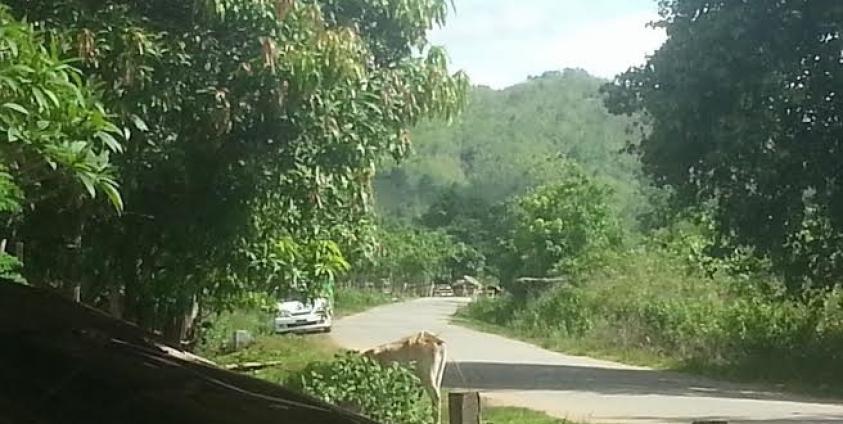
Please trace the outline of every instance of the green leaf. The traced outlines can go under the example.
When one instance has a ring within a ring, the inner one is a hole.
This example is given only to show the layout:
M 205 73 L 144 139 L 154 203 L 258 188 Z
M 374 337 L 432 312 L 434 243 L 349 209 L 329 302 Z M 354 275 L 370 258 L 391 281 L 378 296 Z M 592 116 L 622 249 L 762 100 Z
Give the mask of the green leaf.
M 17 128 L 13 127 L 9 127 L 6 132 L 7 138 L 9 142 L 15 142 L 19 140 L 20 140 L 20 132 Z
M 122 212 L 124 209 L 124 205 L 120 194 L 117 188 L 115 183 L 111 181 L 108 181 L 103 184 L 101 188 L 105 193 L 109 200 L 118 212 Z
M 48 89 L 43 89 L 44 94 L 49 98 L 55 107 L 60 107 L 60 103 L 58 98 L 54 92 Z
M 31 91 L 37 102 L 39 109 L 48 109 L 48 102 L 42 90 L 37 87 L 32 87 Z
M 99 131 L 94 135 L 98 138 L 112 151 L 117 152 L 122 152 L 123 148 L 121 144 L 110 134 L 103 131 Z
M 91 176 L 86 173 L 81 173 L 77 176 L 88 192 L 91 198 L 96 198 L 96 192 L 94 184 L 94 180 Z
M 19 104 L 10 102 L 9 103 L 5 103 L 4 102 L 3 107 L 20 113 L 28 116 L 30 113 L 28 110 Z
M 137 129 L 144 132 L 149 131 L 149 129 L 146 123 L 138 116 L 133 114 L 134 115 L 130 115 L 130 118 Z

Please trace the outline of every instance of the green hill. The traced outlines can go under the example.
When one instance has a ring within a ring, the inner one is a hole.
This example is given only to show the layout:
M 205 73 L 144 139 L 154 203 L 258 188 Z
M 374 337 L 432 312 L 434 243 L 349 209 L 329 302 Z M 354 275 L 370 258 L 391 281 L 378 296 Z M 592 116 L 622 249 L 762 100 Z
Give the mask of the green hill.
M 500 91 L 481 86 L 473 88 L 467 111 L 450 126 L 440 122 L 427 123 L 416 129 L 413 135 L 415 154 L 402 165 L 389 164 L 381 172 L 376 182 L 376 191 L 380 212 L 389 217 L 409 218 L 418 217 L 443 190 L 453 187 L 462 188 L 491 201 L 499 201 L 539 184 L 553 180 L 555 172 L 553 158 L 564 155 L 580 163 L 587 170 L 614 188 L 620 213 L 627 218 L 633 217 L 642 205 L 639 179 L 640 167 L 635 157 L 621 152 L 626 143 L 630 120 L 609 114 L 603 106 L 599 88 L 605 81 L 580 70 L 567 69 L 561 72 L 550 72 Z

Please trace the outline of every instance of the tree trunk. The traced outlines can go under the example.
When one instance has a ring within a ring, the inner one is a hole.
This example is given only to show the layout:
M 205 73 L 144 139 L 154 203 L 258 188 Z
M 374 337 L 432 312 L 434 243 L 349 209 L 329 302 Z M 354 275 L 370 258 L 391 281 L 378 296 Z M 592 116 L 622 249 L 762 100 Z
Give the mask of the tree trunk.
M 176 313 L 167 319 L 167 325 L 163 332 L 165 340 L 177 347 L 182 347 L 185 343 L 189 344 L 189 339 L 193 332 L 193 325 L 199 313 L 199 303 L 194 299 L 189 310 L 183 313 Z
M 109 314 L 116 318 L 121 319 L 123 318 L 125 296 L 123 294 L 123 288 L 119 286 L 111 289 L 111 290 L 108 294 L 108 310 Z
M 62 286 L 63 291 L 65 296 L 75 302 L 79 303 L 81 300 L 81 284 L 77 282 L 65 282 Z

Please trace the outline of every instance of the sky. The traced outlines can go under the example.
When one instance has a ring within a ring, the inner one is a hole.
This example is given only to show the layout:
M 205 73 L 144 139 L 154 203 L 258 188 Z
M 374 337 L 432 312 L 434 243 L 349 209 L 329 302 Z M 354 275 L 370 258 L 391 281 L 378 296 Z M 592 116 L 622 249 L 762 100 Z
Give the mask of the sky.
M 444 28 L 435 29 L 430 36 L 431 44 L 445 46 L 451 60 L 451 70 L 466 70 L 473 84 L 504 88 L 548 71 L 568 68 L 581 68 L 596 76 L 610 78 L 632 66 L 644 63 L 646 55 L 657 49 L 665 41 L 664 31 L 645 27 L 647 23 L 658 18 L 656 0 L 454 0 L 456 10 L 452 11 Z

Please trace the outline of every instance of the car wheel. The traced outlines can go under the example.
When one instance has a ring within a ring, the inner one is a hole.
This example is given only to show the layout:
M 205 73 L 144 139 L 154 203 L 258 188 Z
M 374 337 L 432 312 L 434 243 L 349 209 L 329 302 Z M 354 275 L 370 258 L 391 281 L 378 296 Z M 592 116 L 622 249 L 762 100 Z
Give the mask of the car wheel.
M 330 333 L 332 329 L 330 328 L 332 327 L 327 327 L 323 329 L 323 333 Z

